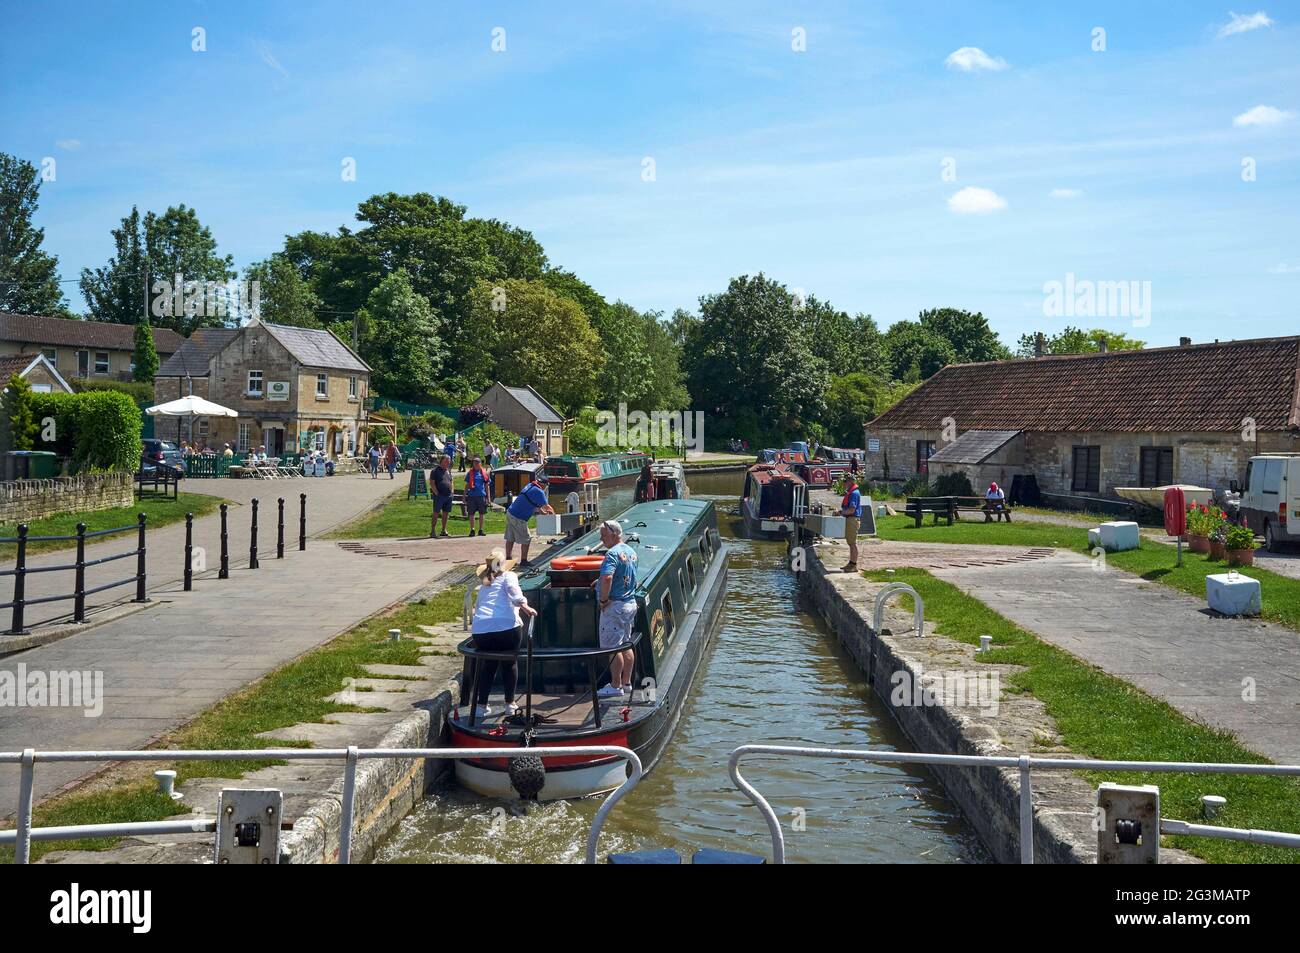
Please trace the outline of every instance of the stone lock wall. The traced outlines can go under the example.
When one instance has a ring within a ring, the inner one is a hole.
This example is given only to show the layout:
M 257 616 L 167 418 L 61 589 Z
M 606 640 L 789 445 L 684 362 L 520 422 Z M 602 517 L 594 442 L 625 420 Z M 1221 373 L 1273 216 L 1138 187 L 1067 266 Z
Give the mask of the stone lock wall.
M 134 488 L 131 474 L 123 472 L 104 473 L 40 480 L 25 480 L 0 483 L 0 525 L 11 526 L 62 513 L 91 511 L 130 506 L 134 500 Z

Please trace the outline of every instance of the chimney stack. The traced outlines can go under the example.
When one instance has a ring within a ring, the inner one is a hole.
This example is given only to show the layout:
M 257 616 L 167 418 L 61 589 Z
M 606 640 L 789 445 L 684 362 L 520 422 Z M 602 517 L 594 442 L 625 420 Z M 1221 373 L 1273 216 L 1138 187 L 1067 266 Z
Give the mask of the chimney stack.
M 1190 337 L 1183 336 L 1185 337 L 1180 337 L 1179 342 L 1179 347 L 1187 347 L 1191 346 L 1192 341 Z
M 1034 358 L 1040 358 L 1044 356 L 1045 348 L 1045 336 L 1043 332 L 1036 332 L 1034 342 Z
M 1108 352 L 1108 341 L 1104 338 L 1099 338 L 1097 344 L 1098 342 L 1098 352 L 1104 354 Z

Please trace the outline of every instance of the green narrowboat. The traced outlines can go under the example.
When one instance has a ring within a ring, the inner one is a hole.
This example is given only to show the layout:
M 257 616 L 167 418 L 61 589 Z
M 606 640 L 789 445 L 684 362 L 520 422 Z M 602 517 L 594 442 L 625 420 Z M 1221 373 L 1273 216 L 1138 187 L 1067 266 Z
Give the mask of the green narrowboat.
M 586 483 L 608 483 L 636 480 L 643 467 L 654 460 L 650 454 L 641 452 L 619 452 L 599 455 L 567 455 L 548 458 L 544 466 L 552 492 L 566 491 L 579 488 Z

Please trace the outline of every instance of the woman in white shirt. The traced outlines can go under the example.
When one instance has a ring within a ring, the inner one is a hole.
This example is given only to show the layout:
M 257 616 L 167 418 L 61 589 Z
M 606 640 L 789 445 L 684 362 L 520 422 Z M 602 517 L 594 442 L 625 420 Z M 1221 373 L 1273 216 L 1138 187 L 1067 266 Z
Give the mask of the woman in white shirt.
M 505 559 L 501 551 L 494 551 L 476 570 L 480 581 L 471 628 L 473 646 L 485 651 L 517 653 L 522 640 L 523 626 L 521 615 L 532 617 L 538 613 L 528 603 L 520 588 L 517 575 L 512 571 L 516 561 Z M 513 715 L 517 710 L 514 700 L 517 681 L 517 662 L 484 659 L 479 662 L 480 668 L 475 704 L 475 718 L 484 718 L 492 713 L 487 703 L 498 668 L 502 672 L 506 715 Z M 468 658 L 463 678 L 461 704 L 467 704 L 470 685 Z

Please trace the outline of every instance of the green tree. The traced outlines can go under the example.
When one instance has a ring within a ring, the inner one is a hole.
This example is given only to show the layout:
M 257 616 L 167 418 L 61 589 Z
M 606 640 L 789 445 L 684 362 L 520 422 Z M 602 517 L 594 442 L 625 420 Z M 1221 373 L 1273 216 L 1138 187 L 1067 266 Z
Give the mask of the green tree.
M 950 342 L 940 334 L 916 322 L 903 321 L 892 325 L 886 333 L 886 349 L 889 375 L 892 379 L 914 382 L 926 379 L 945 366 L 957 362 L 955 350 Z
M 974 313 L 959 309 L 943 308 L 922 311 L 919 315 L 919 325 L 946 340 L 951 345 L 956 361 L 960 363 L 982 362 L 1010 358 L 1010 353 L 990 327 L 982 313 Z
M 43 229 L 33 227 L 32 220 L 39 201 L 40 175 L 32 163 L 0 151 L 0 311 L 23 314 L 68 316 L 65 299 L 59 283 L 57 258 L 42 251 Z
M 1108 351 L 1120 351 L 1139 350 L 1145 348 L 1145 342 L 1129 337 L 1122 333 L 1096 328 L 1086 331 L 1067 325 L 1060 333 L 1044 337 L 1044 354 L 1061 355 L 1099 352 L 1101 344 L 1104 340 Z M 1016 355 L 1028 358 L 1035 356 L 1036 334 L 1026 334 L 1019 337 Z
M 646 312 L 641 317 L 642 327 L 645 337 L 645 347 L 649 362 L 648 392 L 645 401 L 647 407 L 641 409 L 684 410 L 690 408 L 690 396 L 685 386 L 685 378 L 681 365 L 681 349 L 673 340 L 670 328 L 656 312 Z
M 467 219 L 466 224 L 470 232 L 475 234 L 483 241 L 492 260 L 492 267 L 488 277 L 495 279 L 512 278 L 534 280 L 541 278 L 548 266 L 547 256 L 542 246 L 530 232 L 495 219 Z
M 913 383 L 889 382 L 864 372 L 855 372 L 850 374 L 832 377 L 826 395 L 827 412 L 823 419 L 827 435 L 834 445 L 856 447 L 861 445 L 864 424 L 878 416 L 891 407 L 919 385 Z
M 263 321 L 275 324 L 317 329 L 324 327 L 316 314 L 323 309 L 320 298 L 284 252 L 277 252 L 267 259 L 250 265 L 245 271 L 245 281 L 256 284 L 260 304 L 259 315 Z M 350 342 L 351 332 L 350 326 L 344 340 Z
M 363 331 L 361 337 L 361 356 L 372 368 L 373 391 L 383 396 L 413 402 L 425 401 L 435 385 L 445 352 L 441 343 L 439 322 L 428 301 L 414 290 L 411 280 L 405 271 L 400 269 L 384 279 L 370 296 L 360 315 Z
M 115 247 L 115 253 L 104 267 L 92 270 L 88 268 L 81 270 L 80 287 L 87 304 L 90 320 L 127 324 L 137 323 L 148 313 L 146 287 L 148 266 L 142 222 L 137 208 L 133 207 L 130 213 L 122 219 L 120 226 L 112 230 Z
M 153 381 L 160 365 L 159 357 L 153 340 L 152 329 L 147 318 L 136 324 L 134 332 L 133 380 L 147 383 Z
M 15 373 L 9 378 L 4 391 L 4 424 L 3 443 L 8 450 L 29 451 L 34 449 L 39 429 L 32 405 L 33 398 L 31 387 L 25 379 Z
M 149 213 L 144 218 L 145 249 L 151 281 L 176 283 L 178 275 L 182 283 L 201 282 L 203 288 L 223 286 L 236 276 L 232 256 L 220 256 L 210 229 L 202 225 L 195 210 L 183 204 L 166 209 L 162 216 Z M 200 303 L 201 291 L 191 304 L 187 293 L 186 306 L 178 314 L 164 296 L 153 296 L 151 308 L 158 326 L 167 327 L 187 336 L 197 328 L 224 324 L 233 306 L 222 289 L 215 298 L 209 297 Z
M 593 401 L 603 360 L 600 341 L 582 308 L 573 300 L 554 292 L 542 282 L 508 279 L 499 283 L 481 280 L 473 296 L 471 321 L 475 332 L 491 342 L 492 365 L 499 380 L 512 386 L 530 385 L 564 412 L 571 413 Z

